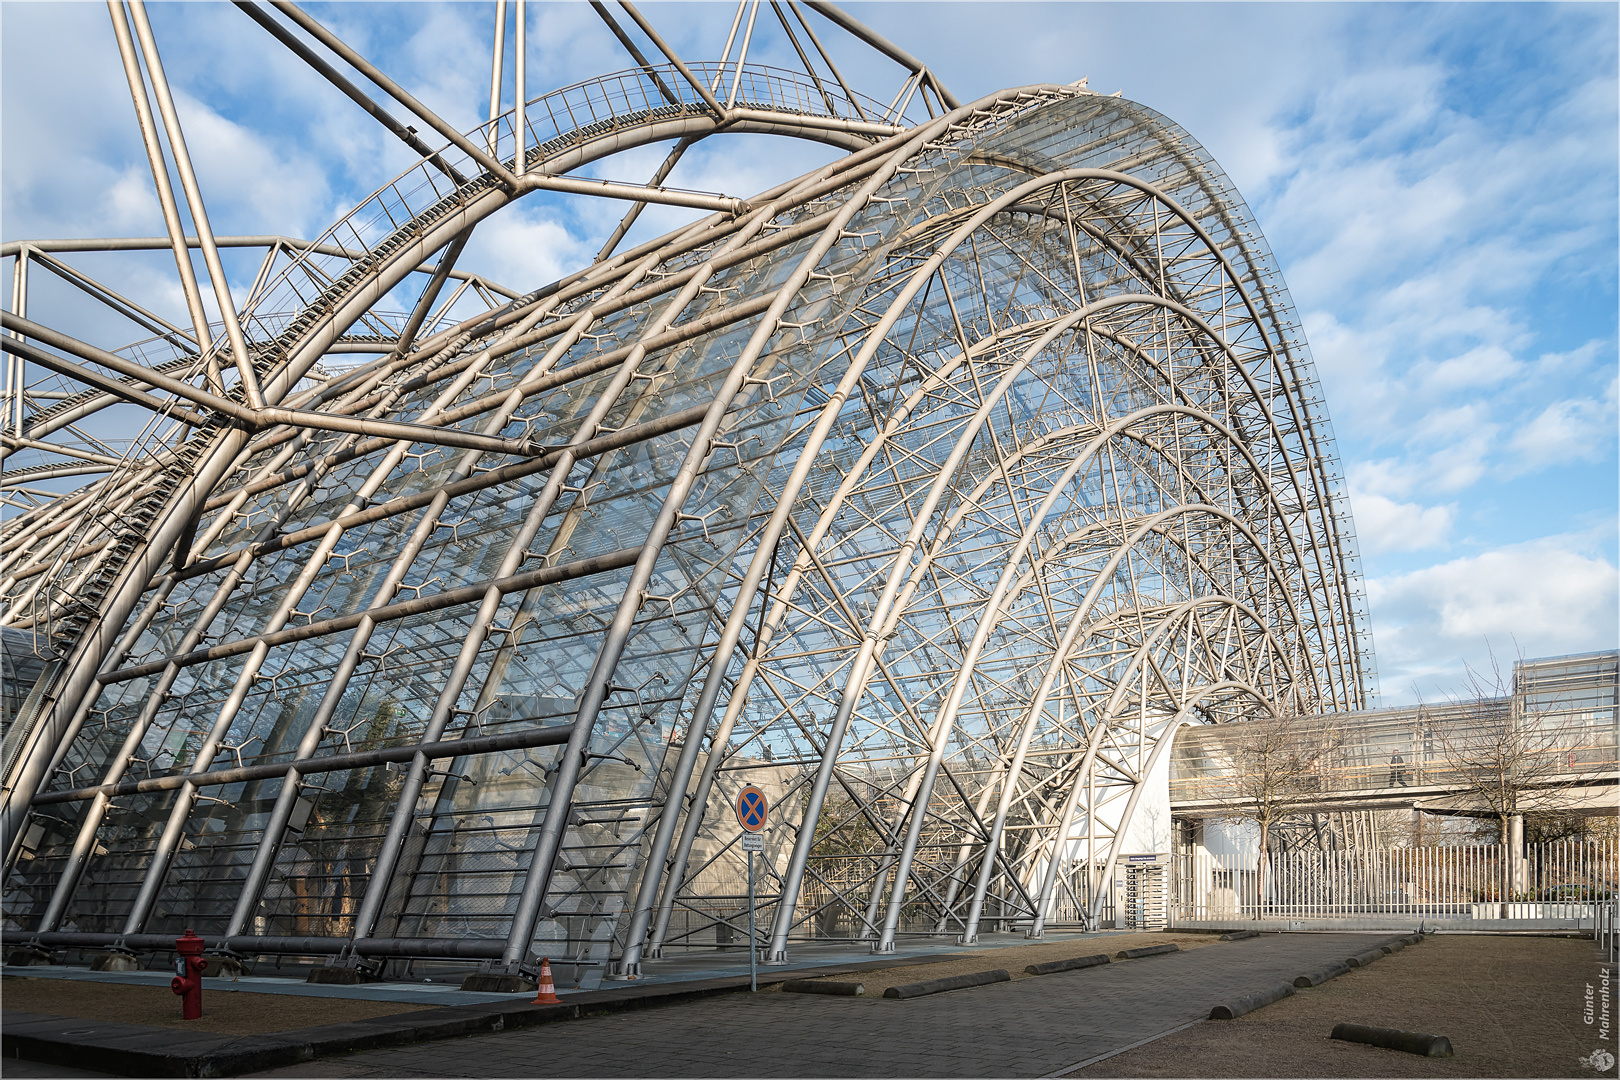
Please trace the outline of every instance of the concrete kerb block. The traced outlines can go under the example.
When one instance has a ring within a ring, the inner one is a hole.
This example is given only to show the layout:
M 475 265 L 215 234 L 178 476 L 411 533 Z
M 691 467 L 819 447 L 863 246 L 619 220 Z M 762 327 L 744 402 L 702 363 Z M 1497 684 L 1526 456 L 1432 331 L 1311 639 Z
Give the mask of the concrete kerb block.
M 1345 962 L 1351 968 L 1365 968 L 1375 961 L 1383 958 L 1385 952 L 1380 947 L 1359 953 L 1347 958 Z
M 90 965 L 91 972 L 132 972 L 141 970 L 142 966 L 140 958 L 134 953 L 118 949 L 113 949 L 96 955 Z
M 54 965 L 55 961 L 50 951 L 34 944 L 26 944 L 13 949 L 6 954 L 5 963 L 6 967 L 50 966 Z
M 1452 1045 L 1447 1037 L 1413 1032 L 1396 1029 L 1379 1028 L 1347 1023 L 1338 1023 L 1328 1037 L 1335 1040 L 1356 1042 L 1428 1057 L 1454 1057 Z
M 803 979 L 785 982 L 782 986 L 782 992 L 844 996 L 862 996 L 865 992 L 863 983 L 841 982 L 823 979 Z
M 1160 945 L 1119 951 L 1114 959 L 1133 959 L 1182 951 L 1177 943 Z
M 1295 987 L 1288 984 L 1280 984 L 1270 988 L 1253 992 L 1215 1005 L 1209 1015 L 1209 1019 L 1216 1020 L 1235 1019 L 1296 993 Z
M 891 987 L 885 990 L 883 996 L 892 999 L 905 999 L 1011 980 L 1010 973 L 1003 968 L 987 971 L 977 972 Z
M 464 977 L 460 987 L 462 991 L 486 993 L 528 993 L 537 991 L 538 983 L 534 980 L 528 979 L 516 974 L 501 972 L 475 972 Z M 311 982 L 315 972 L 311 972 Z
M 1348 973 L 1349 969 L 1348 965 L 1342 962 L 1336 962 L 1311 972 L 1296 977 L 1293 984 L 1297 988 L 1308 988 L 1317 986 L 1332 979 Z
M 1381 945 L 1379 950 L 1388 955 L 1392 955 L 1397 952 L 1403 950 L 1406 946 L 1404 939 L 1395 939 Z
M 1243 930 L 1221 935 L 1219 941 L 1236 941 L 1259 937 L 1261 932 L 1253 930 Z
M 203 975 L 208 978 L 227 977 L 233 979 L 253 974 L 240 957 L 232 954 L 210 952 L 204 955 L 208 965 Z
M 358 968 L 342 966 L 319 966 L 311 969 L 306 977 L 306 982 L 310 984 L 331 985 L 364 985 L 380 981 L 376 975 Z
M 1025 968 L 1025 973 L 1034 976 L 1051 974 L 1066 971 L 1082 969 L 1110 963 L 1112 959 L 1104 953 L 1095 955 L 1030 965 Z

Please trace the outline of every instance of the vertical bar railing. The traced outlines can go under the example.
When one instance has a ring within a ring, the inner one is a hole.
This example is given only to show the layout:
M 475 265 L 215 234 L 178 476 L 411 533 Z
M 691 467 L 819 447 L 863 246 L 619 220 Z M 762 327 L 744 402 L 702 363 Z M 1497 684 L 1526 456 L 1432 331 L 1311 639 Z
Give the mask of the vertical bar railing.
M 1261 875 L 1256 853 L 1194 851 L 1176 876 L 1175 905 L 1178 920 L 1282 918 L 1356 918 L 1397 915 L 1403 918 L 1500 920 L 1505 902 L 1509 918 L 1576 920 L 1588 927 L 1612 897 L 1617 883 L 1617 856 L 1609 847 L 1587 841 L 1567 840 L 1531 846 L 1527 859 L 1533 871 L 1528 898 L 1502 897 L 1501 869 L 1506 853 L 1501 844 L 1327 851 L 1299 850 L 1271 854 Z

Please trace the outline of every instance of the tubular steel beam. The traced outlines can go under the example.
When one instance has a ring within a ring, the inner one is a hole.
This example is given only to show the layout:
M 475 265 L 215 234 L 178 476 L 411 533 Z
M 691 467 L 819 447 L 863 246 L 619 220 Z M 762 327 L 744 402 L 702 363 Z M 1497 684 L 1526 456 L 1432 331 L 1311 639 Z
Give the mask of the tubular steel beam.
M 160 777 L 42 794 L 31 800 L 33 806 L 82 801 L 101 795 L 110 798 L 178 789 L 187 785 L 198 787 L 231 784 L 284 777 L 291 768 L 301 775 L 341 771 L 409 761 L 419 755 L 428 759 L 437 759 L 488 754 L 566 743 L 573 726 L 566 724 L 535 730 L 467 738 L 267 764 Z
M 494 23 L 494 35 L 492 47 L 488 127 L 489 150 L 492 155 L 497 155 L 498 130 L 497 121 L 502 111 L 500 107 L 504 70 L 506 7 L 506 0 L 497 0 Z
M 915 73 L 924 74 L 943 102 L 950 110 L 960 108 L 960 103 L 938 80 L 921 61 L 876 33 L 827 0 L 804 0 L 806 6 L 827 18 L 860 40 L 878 50 Z
M 106 0 L 141 133 L 148 158 L 188 311 L 193 322 L 194 336 L 199 351 L 209 356 L 209 376 L 212 386 L 222 388 L 215 360 L 210 349 L 212 340 L 194 269 L 191 263 L 165 158 L 160 143 L 128 18 L 119 0 Z M 202 243 L 199 229 L 199 248 Z
M 515 10 L 514 89 L 515 95 L 513 117 L 514 148 L 513 171 L 521 176 L 527 172 L 527 138 L 528 134 L 526 81 L 527 65 L 527 29 L 526 0 L 516 0 Z
M 75 239 L 54 239 L 11 241 L 0 244 L 0 258 L 17 256 L 26 248 L 49 253 L 83 253 L 149 250 L 168 250 L 171 246 L 170 239 L 155 237 L 130 237 L 125 238 Z M 245 236 L 215 236 L 214 241 L 218 248 L 272 247 L 279 245 L 294 250 L 352 259 L 362 257 L 364 252 L 346 249 L 334 244 L 318 243 L 282 235 L 249 235 Z M 522 295 L 481 275 L 463 270 L 450 270 L 451 279 L 473 282 L 512 300 L 522 299 Z M 186 247 L 200 248 L 201 242 L 195 235 L 181 238 Z M 430 274 L 435 273 L 435 266 L 424 263 L 415 268 L 416 272 Z
M 585 178 L 529 173 L 521 178 L 523 190 L 545 190 L 646 203 L 679 206 L 712 211 L 737 216 L 748 213 L 751 207 L 746 201 L 726 196 Z
M 375 623 L 395 620 L 466 604 L 481 599 L 487 589 L 494 588 L 505 594 L 607 572 L 633 564 L 642 549 L 630 548 L 494 580 L 486 583 L 448 590 L 335 618 L 241 639 L 157 661 L 121 669 L 98 676 L 97 681 L 107 685 L 157 673 L 170 663 L 185 667 L 247 653 L 260 646 L 271 647 L 327 635 L 356 627 L 364 620 Z
M 172 401 L 164 401 L 153 397 L 128 384 L 101 374 L 36 347 L 17 337 L 0 337 L 0 349 L 60 374 L 91 386 L 160 415 L 182 419 L 195 426 L 202 427 L 215 423 L 213 419 L 194 412 Z
M 620 0 L 621 6 L 631 18 L 680 73 L 710 108 L 717 118 L 723 120 L 727 112 L 704 82 L 695 76 L 680 58 L 665 42 L 634 6 L 626 0 Z
M 271 0 L 276 8 L 392 97 L 403 106 L 488 170 L 510 191 L 517 191 L 518 178 L 501 163 L 429 109 L 321 24 L 288 0 Z
M 680 105 L 679 98 L 665 82 L 640 49 L 613 17 L 601 0 L 591 0 L 592 7 L 614 35 L 642 69 L 653 81 L 666 100 L 673 105 Z
M 529 440 L 509 439 L 420 424 L 357 418 L 335 414 L 267 407 L 253 408 L 218 396 L 25 319 L 0 313 L 5 328 L 16 330 L 202 406 L 254 429 L 283 425 L 420 442 L 512 455 L 529 456 L 546 452 L 547 448 Z M 98 388 L 118 393 L 99 382 L 92 382 Z
M 502 941 L 461 938 L 380 938 L 359 940 L 331 937 L 236 936 L 208 937 L 209 949 L 241 957 L 264 955 L 301 956 L 335 956 L 347 953 L 379 958 L 460 959 L 485 959 L 500 955 Z M 37 932 L 6 930 L 0 937 L 6 944 L 40 948 L 83 949 L 95 948 L 164 952 L 174 950 L 175 935 L 141 933 Z
M 607 258 L 633 225 L 648 204 L 644 202 L 637 202 L 627 212 L 599 250 L 596 259 L 599 262 Z M 655 188 L 662 183 L 687 150 L 696 140 L 690 137 L 683 137 L 674 146 L 648 182 L 648 187 Z
M 440 155 L 420 139 L 412 130 L 400 122 L 262 10 L 251 0 L 234 0 L 235 5 L 329 82 L 353 101 L 414 152 L 427 160 L 457 184 L 465 184 L 466 178 L 442 159 Z
M 440 489 L 397 498 L 264 541 L 190 564 L 176 575 L 182 579 L 214 571 L 230 565 L 245 549 L 256 557 L 318 539 L 334 525 L 346 530 L 429 505 L 440 492 L 453 498 L 525 477 L 552 468 L 562 459 L 564 451 L 559 449 L 526 461 L 485 471 L 444 486 Z M 577 461 L 642 442 L 695 425 L 706 414 L 707 406 L 695 406 L 656 420 L 582 442 L 568 451 Z
M 237 317 L 236 307 L 213 236 L 205 206 L 153 34 L 146 13 L 143 0 L 127 0 L 168 138 L 194 227 L 197 233 L 234 362 L 249 406 L 260 409 L 265 404 L 251 354 Z M 200 337 L 198 345 L 206 350 L 209 342 Z

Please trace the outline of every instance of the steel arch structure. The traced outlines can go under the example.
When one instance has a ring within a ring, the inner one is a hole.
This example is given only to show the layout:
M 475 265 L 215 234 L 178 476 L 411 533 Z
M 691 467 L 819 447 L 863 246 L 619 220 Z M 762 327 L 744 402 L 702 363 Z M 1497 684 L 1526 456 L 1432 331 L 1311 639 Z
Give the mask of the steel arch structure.
M 1272 256 L 1231 183 L 1189 134 L 1146 107 L 1077 86 L 1029 85 L 959 104 L 923 66 L 826 5 L 811 6 L 909 68 L 888 107 L 828 77 L 746 63 L 759 5 L 741 5 L 720 63 L 684 64 L 629 4 L 625 10 L 667 60 L 542 96 L 433 151 L 310 244 L 273 243 L 256 287 L 223 326 L 153 324 L 158 336 L 115 354 L 10 313 L 8 351 L 86 385 L 18 421 L 33 443 L 113 402 L 139 400 L 157 419 L 122 459 L 34 468 L 105 467 L 109 475 L 11 519 L 0 542 L 6 626 L 50 644 L 45 670 L 6 733 L 7 936 L 55 945 L 154 947 L 183 922 L 245 954 L 323 955 L 364 967 L 390 957 L 469 959 L 521 976 L 543 951 L 636 974 L 645 959 L 733 939 L 741 858 L 716 808 L 750 781 L 773 796 L 765 863 L 771 959 L 805 938 L 858 938 L 885 952 L 902 936 L 1094 920 L 1145 780 L 1182 724 L 1366 708 L 1374 679 L 1348 508 L 1308 351 Z M 672 234 L 614 253 L 633 213 L 589 268 L 456 321 L 434 307 L 471 230 L 533 190 L 673 203 L 712 212 Z M 659 187 L 685 146 L 736 131 L 818 139 L 847 154 L 746 200 Z M 629 146 L 675 141 L 651 185 L 611 184 L 567 175 Z M 386 78 L 290 4 L 292 22 L 390 93 Z M 124 56 L 162 80 L 139 3 Z M 405 315 L 386 310 L 412 273 L 429 279 Z M 328 374 L 335 352 L 371 347 L 379 359 Z M 8 249 L 19 265 L 52 256 L 39 244 Z

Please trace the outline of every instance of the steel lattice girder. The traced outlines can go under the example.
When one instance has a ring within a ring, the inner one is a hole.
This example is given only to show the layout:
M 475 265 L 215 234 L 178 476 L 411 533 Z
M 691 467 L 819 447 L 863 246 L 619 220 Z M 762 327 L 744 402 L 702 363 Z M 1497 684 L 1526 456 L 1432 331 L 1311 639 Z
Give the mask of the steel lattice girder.
M 779 810 L 764 859 L 774 954 L 802 935 L 871 937 L 1045 919 L 1075 840 L 1114 856 L 1141 781 L 1180 723 L 1364 707 L 1371 674 L 1348 511 L 1307 350 L 1271 257 L 1231 184 L 1186 133 L 1143 106 L 1065 86 L 1004 91 L 905 129 L 751 111 L 747 124 L 859 147 L 831 166 L 418 342 L 412 351 L 308 387 L 307 374 L 412 269 L 517 196 L 486 175 L 456 187 L 427 161 L 339 224 L 322 254 L 296 259 L 243 315 L 267 401 L 528 441 L 530 457 L 312 428 L 205 428 L 9 529 L 3 553 L 10 626 L 54 632 L 63 657 L 52 702 L 8 764 L 8 858 L 7 918 L 15 929 L 135 935 L 185 925 L 239 939 L 486 939 L 488 958 L 521 966 L 538 943 L 634 968 L 646 950 L 713 941 L 736 912 L 740 862 L 711 806 L 748 780 L 766 788 Z M 286 778 L 58 803 L 37 847 L 20 852 L 28 798 L 148 772 L 202 772 L 225 762 L 288 762 Z M 568 744 L 322 774 L 318 785 L 292 769 L 297 759 L 569 723 Z M 560 172 L 625 145 L 689 135 L 715 118 L 683 102 L 599 131 L 561 132 L 531 153 Z M 64 596 L 99 595 L 95 610 L 74 612 Z

